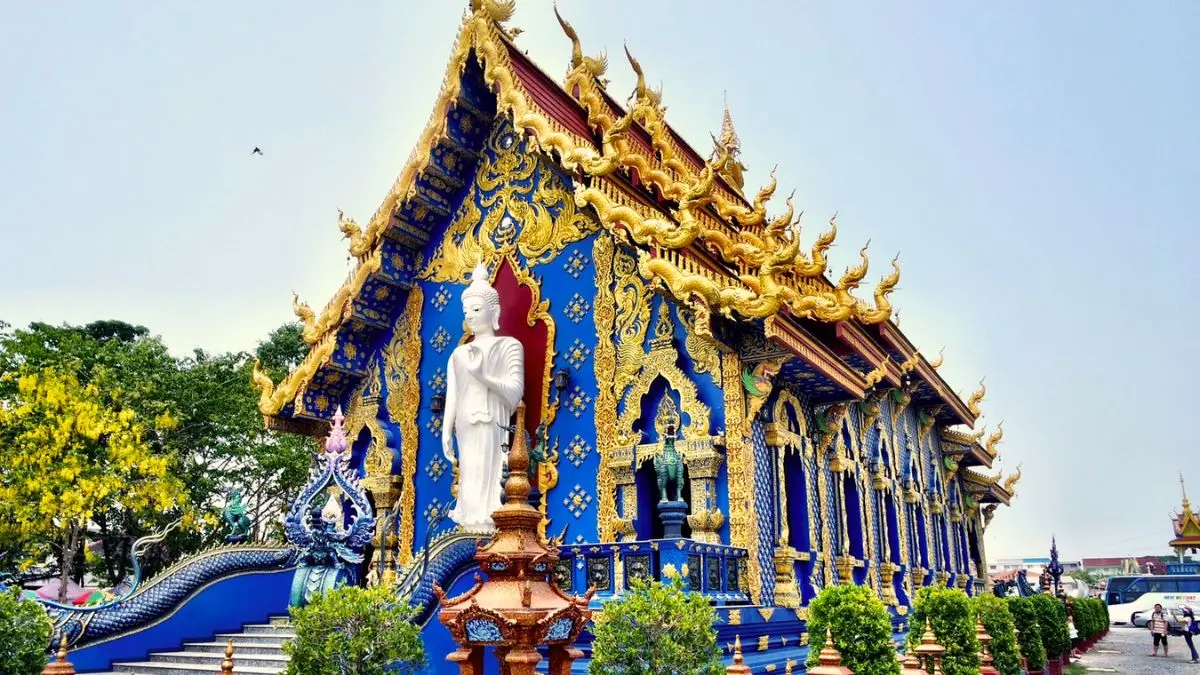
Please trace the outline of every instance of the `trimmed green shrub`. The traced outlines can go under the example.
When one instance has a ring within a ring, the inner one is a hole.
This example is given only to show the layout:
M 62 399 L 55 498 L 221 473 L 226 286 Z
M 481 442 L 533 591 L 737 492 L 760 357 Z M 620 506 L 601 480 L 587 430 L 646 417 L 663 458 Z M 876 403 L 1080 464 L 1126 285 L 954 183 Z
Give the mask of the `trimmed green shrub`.
M 602 613 L 594 622 L 593 656 L 587 672 L 598 675 L 672 675 L 679 672 L 694 675 L 724 675 L 714 628 L 715 611 L 704 596 L 684 592 L 682 578 L 676 578 L 667 585 L 658 581 L 634 580 L 621 598 L 604 604 Z
M 1048 659 L 1060 659 L 1062 654 L 1071 648 L 1065 604 L 1060 600 L 1048 594 L 1037 594 L 1031 598 L 1036 612 L 1042 641 Z
M 1021 654 L 1025 659 L 1027 668 L 1036 671 L 1044 668 L 1046 661 L 1046 654 L 1041 635 L 1037 612 L 1030 598 L 1018 596 L 1009 596 L 1005 600 L 1013 617 L 1014 623 L 1017 629 L 1019 646 Z
M 297 639 L 284 645 L 283 651 L 291 658 L 284 675 L 381 675 L 390 674 L 413 675 L 427 666 L 427 658 L 419 630 L 411 621 L 415 609 L 404 601 L 398 601 L 389 588 L 377 586 L 366 590 L 356 587 L 342 587 L 316 598 L 310 605 L 290 610 Z
M 971 597 L 972 610 L 977 620 L 983 624 L 986 631 L 993 639 L 990 645 L 990 652 L 994 660 L 994 667 L 1003 675 L 1021 675 L 1020 655 L 1014 632 L 1014 619 L 1005 600 L 989 594 Z
M 54 625 L 39 603 L 21 599 L 19 588 L 0 593 L 0 646 L 0 672 L 9 675 L 40 675 L 47 664 L 47 651 L 50 645 Z
M 972 614 L 969 599 L 963 591 L 942 586 L 930 586 L 919 589 L 913 608 L 907 642 L 911 650 L 920 644 L 922 627 L 927 619 L 939 643 L 947 649 L 941 662 L 944 675 L 977 675 L 979 668 L 978 652 L 980 648 L 975 636 L 975 621 Z
M 895 657 L 890 616 L 885 606 L 869 588 L 850 584 L 828 586 L 810 603 L 807 626 L 811 646 L 806 666 L 811 667 L 817 666 L 820 648 L 824 641 L 826 629 L 830 629 L 835 644 L 842 655 L 842 664 L 858 675 L 898 675 L 900 667 Z
M 1069 600 L 1069 606 L 1074 624 L 1079 637 L 1083 639 L 1093 638 L 1102 632 L 1109 624 L 1107 606 L 1102 600 L 1095 598 L 1080 598 Z

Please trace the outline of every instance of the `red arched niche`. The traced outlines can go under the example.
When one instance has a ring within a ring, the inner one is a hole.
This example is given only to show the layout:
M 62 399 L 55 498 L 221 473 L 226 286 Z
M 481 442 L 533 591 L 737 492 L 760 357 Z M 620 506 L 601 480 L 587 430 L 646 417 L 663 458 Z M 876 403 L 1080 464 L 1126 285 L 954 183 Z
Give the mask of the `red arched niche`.
M 500 296 L 501 313 L 499 334 L 516 338 L 524 347 L 525 367 L 525 383 L 523 400 L 526 406 L 526 427 L 532 437 L 541 421 L 544 383 L 548 353 L 550 328 L 544 319 L 539 318 L 530 325 L 528 318 L 530 309 L 533 303 L 534 289 L 520 283 L 508 257 L 503 257 L 494 276 L 493 286 Z

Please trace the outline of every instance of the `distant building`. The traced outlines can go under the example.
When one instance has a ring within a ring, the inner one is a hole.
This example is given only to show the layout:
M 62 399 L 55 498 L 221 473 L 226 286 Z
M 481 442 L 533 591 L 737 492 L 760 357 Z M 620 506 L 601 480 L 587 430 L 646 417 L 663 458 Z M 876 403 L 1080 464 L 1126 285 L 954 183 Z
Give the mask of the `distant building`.
M 1028 557 L 1026 558 L 1001 558 L 989 561 L 988 570 L 990 576 L 994 579 L 996 574 L 1007 572 L 1014 572 L 1025 569 L 1030 579 L 1036 579 L 1050 562 L 1050 557 Z M 1080 569 L 1081 565 L 1080 561 L 1060 561 L 1065 573 Z
M 1082 569 L 1101 577 L 1120 575 L 1166 573 L 1165 565 L 1161 558 L 1154 556 L 1140 556 L 1138 557 L 1112 557 L 1082 558 L 1081 563 Z

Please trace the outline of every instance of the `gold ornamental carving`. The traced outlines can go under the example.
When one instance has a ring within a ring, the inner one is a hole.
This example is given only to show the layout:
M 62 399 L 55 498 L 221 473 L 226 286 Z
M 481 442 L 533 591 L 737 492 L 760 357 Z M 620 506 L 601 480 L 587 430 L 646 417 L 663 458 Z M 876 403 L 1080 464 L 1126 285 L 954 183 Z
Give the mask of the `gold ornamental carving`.
M 423 344 L 421 338 L 421 312 L 423 304 L 423 290 L 415 284 L 410 291 L 405 307 L 396 323 L 392 340 L 384 350 L 384 362 L 389 394 L 387 404 L 389 417 L 399 428 L 401 449 L 400 506 L 398 552 L 398 563 L 405 566 L 412 561 L 415 524 L 415 478 L 417 467 L 417 453 L 420 435 L 416 412 L 420 408 L 421 392 L 419 369 Z
M 598 339 L 593 359 L 595 375 L 598 388 L 595 406 L 596 445 L 599 462 L 597 475 L 598 521 L 597 525 L 600 542 L 610 542 L 616 540 L 618 526 L 617 499 L 617 485 L 611 464 L 615 445 L 612 430 L 616 429 L 618 398 L 615 388 L 616 348 L 610 336 L 614 335 L 616 316 L 616 304 L 613 292 L 613 273 L 614 243 L 608 233 L 600 233 L 594 240 L 592 257 L 596 272 L 596 294 L 593 305 L 593 317 Z M 632 521 L 619 525 L 632 531 Z
M 582 240 L 597 229 L 594 220 L 577 209 L 564 181 L 540 153 L 526 151 L 526 142 L 507 124 L 497 124 L 488 139 L 487 148 L 492 154 L 482 154 L 475 180 L 446 231 L 437 252 L 433 256 L 422 276 L 431 281 L 461 283 L 478 262 L 489 262 L 515 250 L 531 267 L 551 260 L 568 244 Z

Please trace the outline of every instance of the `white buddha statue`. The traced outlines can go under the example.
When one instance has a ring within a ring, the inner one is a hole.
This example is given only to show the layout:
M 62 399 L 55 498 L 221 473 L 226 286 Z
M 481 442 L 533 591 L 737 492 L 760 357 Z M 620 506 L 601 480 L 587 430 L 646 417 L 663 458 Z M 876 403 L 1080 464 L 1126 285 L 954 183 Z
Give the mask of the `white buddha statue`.
M 465 323 L 473 337 L 472 341 L 459 346 L 452 352 L 447 369 L 447 391 L 442 430 L 443 451 L 448 460 L 455 464 L 454 439 L 457 439 L 459 475 L 457 504 L 448 514 L 464 532 L 489 533 L 496 529 L 491 514 L 500 507 L 502 495 L 501 479 L 508 433 L 503 427 L 509 425 L 516 405 L 524 394 L 524 357 L 522 345 L 515 338 L 495 335 L 499 327 L 500 301 L 498 292 L 489 284 L 487 268 L 481 264 L 476 266 L 469 285 L 462 294 Z

